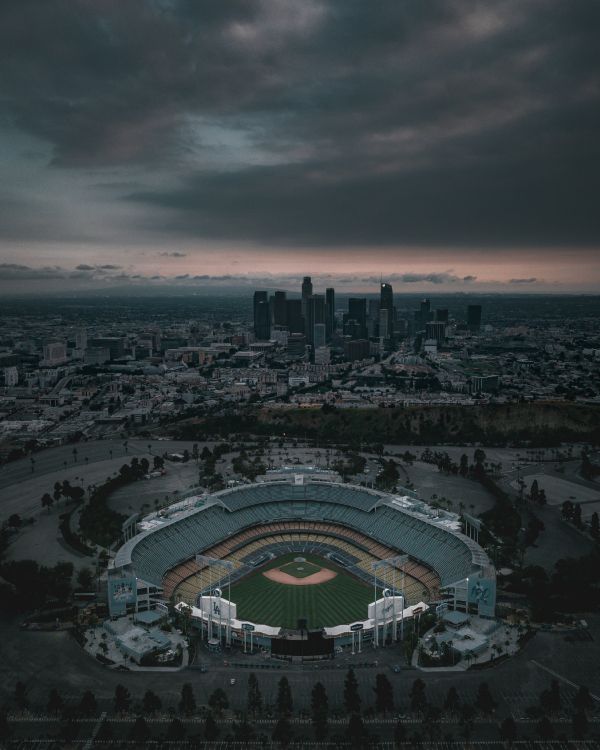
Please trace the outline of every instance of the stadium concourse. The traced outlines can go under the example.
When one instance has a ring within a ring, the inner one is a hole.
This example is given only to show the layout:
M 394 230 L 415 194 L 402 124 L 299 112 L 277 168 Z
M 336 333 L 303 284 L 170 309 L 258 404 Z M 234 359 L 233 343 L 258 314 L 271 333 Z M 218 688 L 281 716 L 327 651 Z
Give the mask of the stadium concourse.
M 495 617 L 495 570 L 479 544 L 461 532 L 457 515 L 428 506 L 408 490 L 396 496 L 334 481 L 317 470 L 307 468 L 270 474 L 253 483 L 202 496 L 191 496 L 168 508 L 147 516 L 138 526 L 138 532 L 118 550 L 108 581 L 109 606 L 112 617 L 170 604 L 190 618 L 191 623 L 213 647 L 245 645 L 250 632 L 254 643 L 266 653 L 295 656 L 299 647 L 284 644 L 310 637 L 312 646 L 303 645 L 302 656 L 331 656 L 355 645 L 356 633 L 378 645 L 397 640 L 407 621 L 435 605 L 437 613 L 448 609 Z M 337 574 L 310 586 L 295 587 L 256 576 L 259 572 L 276 567 L 281 557 L 302 554 Z

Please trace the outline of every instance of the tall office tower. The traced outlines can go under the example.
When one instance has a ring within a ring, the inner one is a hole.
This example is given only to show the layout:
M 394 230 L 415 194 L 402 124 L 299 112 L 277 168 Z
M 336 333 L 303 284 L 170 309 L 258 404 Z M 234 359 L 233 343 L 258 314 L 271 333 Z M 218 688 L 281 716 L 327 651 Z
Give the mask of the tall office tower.
M 444 343 L 446 335 L 446 323 L 439 321 L 431 321 L 426 323 L 425 328 L 425 340 L 435 340 L 440 346 Z
M 270 309 L 267 291 L 255 291 L 253 300 L 254 320 L 254 332 L 257 340 L 269 340 L 270 336 Z
M 286 301 L 286 313 L 287 325 L 291 333 L 304 333 L 305 329 L 304 320 L 302 312 L 302 299 L 291 299 Z
M 326 323 L 315 323 L 313 330 L 313 351 L 321 347 L 325 347 L 326 341 Z
M 482 305 L 468 305 L 467 310 L 467 326 L 472 332 L 476 332 L 480 330 L 481 325 L 482 311 Z
M 430 299 L 426 298 L 421 301 L 420 306 L 420 313 L 421 327 L 424 328 L 426 323 L 430 320 L 431 312 L 431 303 Z
M 287 292 L 282 291 L 276 291 L 271 299 L 272 301 L 272 320 L 274 325 L 284 326 L 287 325 L 286 293 Z
M 326 304 L 326 335 L 327 341 L 330 341 L 335 330 L 335 290 L 332 288 L 327 288 L 325 296 Z
M 312 295 L 306 302 L 307 307 L 306 324 L 306 334 L 308 343 L 314 346 L 315 326 L 318 324 L 325 324 L 326 320 L 325 310 L 326 312 L 325 299 L 324 295 Z
M 386 308 L 382 308 L 379 312 L 378 328 L 379 332 L 379 338 L 381 342 L 388 338 L 389 324 L 389 313 L 390 311 Z
M 379 326 L 380 304 L 379 299 L 369 299 L 368 302 L 367 325 L 369 338 L 379 336 Z
M 301 291 L 302 305 L 302 313 L 306 318 L 307 314 L 307 301 L 313 294 L 313 288 L 312 281 L 310 276 L 307 276 L 303 279 Z
M 393 306 L 393 292 L 392 287 L 390 284 L 383 282 L 380 289 L 380 310 L 388 310 L 387 319 L 387 330 L 379 332 L 380 337 L 383 337 L 391 339 L 393 336 L 393 325 L 394 321 Z
M 448 309 L 436 309 L 435 314 L 435 321 L 441 322 L 448 323 L 449 317 L 449 313 Z
M 367 334 L 367 316 L 366 312 L 367 308 L 367 302 L 366 298 L 349 298 L 348 303 L 347 321 L 354 320 L 357 324 L 359 328 L 357 332 L 359 338 L 365 338 Z

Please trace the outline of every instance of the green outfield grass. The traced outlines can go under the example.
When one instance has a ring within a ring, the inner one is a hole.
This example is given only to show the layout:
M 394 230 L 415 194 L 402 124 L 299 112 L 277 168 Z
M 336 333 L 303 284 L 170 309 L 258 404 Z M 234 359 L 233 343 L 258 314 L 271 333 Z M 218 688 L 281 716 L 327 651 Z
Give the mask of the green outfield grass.
M 237 604 L 237 615 L 239 619 L 276 626 L 296 628 L 298 618 L 307 617 L 309 628 L 330 626 L 367 619 L 368 604 L 373 600 L 373 589 L 329 561 L 314 555 L 295 553 L 280 557 L 268 563 L 231 587 L 231 600 Z M 339 574 L 333 579 L 321 584 L 302 586 L 280 584 L 269 580 L 262 575 L 265 570 L 285 567 L 299 555 L 316 567 L 334 570 Z

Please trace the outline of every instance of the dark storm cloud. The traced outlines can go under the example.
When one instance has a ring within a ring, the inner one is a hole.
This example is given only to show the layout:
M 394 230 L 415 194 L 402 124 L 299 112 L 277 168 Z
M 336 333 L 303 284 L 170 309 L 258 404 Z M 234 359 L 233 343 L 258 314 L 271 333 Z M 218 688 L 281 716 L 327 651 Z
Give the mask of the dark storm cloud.
M 510 285 L 511 284 L 532 284 L 537 282 L 538 281 L 536 277 L 531 277 L 527 278 L 514 278 L 509 280 Z
M 88 170 L 128 164 L 143 171 L 167 170 L 165 185 L 130 190 L 128 180 L 107 181 L 103 189 L 121 198 L 126 190 L 137 228 L 184 237 L 315 246 L 421 244 L 487 247 L 497 245 L 595 245 L 600 235 L 600 213 L 597 209 L 600 112 L 600 5 L 594 0 L 488 0 L 432 0 L 428 2 L 341 0 L 230 0 L 226 2 L 158 0 L 130 4 L 117 0 L 5 0 L 0 9 L 0 91 L 5 111 L 13 125 L 52 144 L 54 168 Z M 443 275 L 417 281 L 453 283 Z M 163 257 L 184 257 L 172 251 Z
M 180 252 L 178 251 L 175 251 L 171 252 L 162 252 L 158 254 L 162 257 L 166 257 L 179 258 L 187 257 L 187 253 Z

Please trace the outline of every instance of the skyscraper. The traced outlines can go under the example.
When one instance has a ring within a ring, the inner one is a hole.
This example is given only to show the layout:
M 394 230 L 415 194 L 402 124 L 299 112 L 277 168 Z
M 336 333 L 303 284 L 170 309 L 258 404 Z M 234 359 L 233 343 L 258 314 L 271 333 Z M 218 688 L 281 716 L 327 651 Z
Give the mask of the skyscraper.
M 286 302 L 286 317 L 287 323 L 290 333 L 294 333 L 303 334 L 305 330 L 304 320 L 302 310 L 302 299 L 288 299 Z
M 344 316 L 344 330 L 345 334 L 352 336 L 353 339 L 363 339 L 367 337 L 367 302 L 366 298 L 349 298 L 348 303 L 348 311 Z
M 306 276 L 303 280 L 302 285 L 302 313 L 306 318 L 307 312 L 307 301 L 313 294 L 313 288 L 312 281 L 310 276 Z
M 286 295 L 286 291 L 276 291 L 271 299 L 272 299 L 272 319 L 274 325 L 284 326 L 287 325 L 287 318 Z
M 481 326 L 482 310 L 482 305 L 468 305 L 467 310 L 467 326 L 471 332 L 475 332 L 479 331 Z
M 325 296 L 326 302 L 326 336 L 328 342 L 331 338 L 335 330 L 335 290 L 332 288 L 327 288 Z
M 315 326 L 318 324 L 325 324 L 326 320 L 325 310 L 326 310 L 324 295 L 313 295 L 305 301 L 307 306 L 306 323 L 306 336 L 309 344 L 314 345 L 315 335 Z
M 384 337 L 389 339 L 393 338 L 393 326 L 394 322 L 393 305 L 393 293 L 392 286 L 382 281 L 380 291 L 380 310 L 387 310 L 387 331 L 379 331 L 380 337 Z
M 269 340 L 270 336 L 270 309 L 267 291 L 255 291 L 253 301 L 254 323 L 254 332 L 257 340 Z

